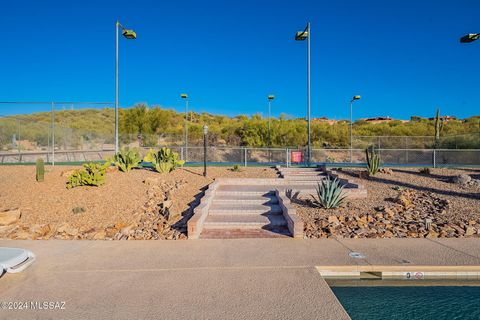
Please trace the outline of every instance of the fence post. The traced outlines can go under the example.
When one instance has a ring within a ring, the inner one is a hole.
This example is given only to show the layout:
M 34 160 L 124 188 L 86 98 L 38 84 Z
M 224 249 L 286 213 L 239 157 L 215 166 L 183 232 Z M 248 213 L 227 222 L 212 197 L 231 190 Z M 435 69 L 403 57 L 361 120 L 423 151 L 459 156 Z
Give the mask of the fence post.
M 433 168 L 436 168 L 436 149 L 433 149 Z
M 286 148 L 286 167 L 289 167 L 289 148 Z
M 244 147 L 244 166 L 247 167 L 247 149 L 248 148 Z

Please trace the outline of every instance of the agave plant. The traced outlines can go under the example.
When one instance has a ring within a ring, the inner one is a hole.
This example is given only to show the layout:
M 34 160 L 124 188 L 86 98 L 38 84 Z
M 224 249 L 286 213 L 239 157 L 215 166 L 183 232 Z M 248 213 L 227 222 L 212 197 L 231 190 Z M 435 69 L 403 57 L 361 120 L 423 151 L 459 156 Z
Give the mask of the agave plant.
M 172 171 L 179 166 L 181 166 L 186 162 L 183 160 L 179 160 L 179 156 L 178 153 L 174 152 L 170 149 L 165 147 L 157 151 L 150 149 L 146 156 L 142 159 L 146 162 L 151 162 L 157 172 L 162 173 L 167 173 Z
M 139 167 L 139 165 L 142 159 L 138 151 L 139 150 L 126 148 L 118 152 L 108 161 L 118 167 L 120 171 L 124 172 L 128 172 L 135 168 Z
M 342 188 L 344 188 L 336 178 L 332 180 L 329 176 L 318 184 L 316 189 L 317 193 L 317 196 L 311 195 L 314 200 L 314 204 L 319 207 L 322 207 L 326 209 L 335 208 L 339 207 L 343 202 L 345 200 L 346 196 Z

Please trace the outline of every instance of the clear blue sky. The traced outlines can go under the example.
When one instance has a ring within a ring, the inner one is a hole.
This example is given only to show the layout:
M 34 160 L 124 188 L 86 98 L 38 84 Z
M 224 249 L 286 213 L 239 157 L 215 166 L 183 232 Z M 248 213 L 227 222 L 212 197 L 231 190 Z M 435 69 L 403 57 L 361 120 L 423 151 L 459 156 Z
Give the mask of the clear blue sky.
M 470 32 L 480 32 L 480 0 L 325 1 L 238 0 L 234 1 L 38 1 L 3 1 L 0 16 L 1 43 L 0 56 L 0 100 L 114 101 L 114 25 L 117 18 L 127 27 L 135 29 L 139 38 L 134 41 L 120 39 L 120 103 L 124 107 L 141 101 L 181 110 L 183 105 L 178 94 L 185 92 L 189 93 L 192 110 L 230 115 L 266 112 L 268 93 L 277 95 L 272 108 L 274 116 L 284 113 L 300 117 L 305 116 L 306 94 L 306 42 L 295 42 L 293 38 L 295 31 L 304 29 L 307 20 L 312 22 L 312 117 L 348 118 L 348 101 L 353 94 L 361 94 L 363 99 L 355 105 L 354 117 L 385 116 L 407 118 L 411 115 L 432 116 L 438 106 L 443 113 L 464 117 L 480 114 L 480 41 L 469 44 L 459 44 L 458 37 Z M 25 113 L 41 109 L 32 107 L 20 110 L 0 105 L 0 114 Z

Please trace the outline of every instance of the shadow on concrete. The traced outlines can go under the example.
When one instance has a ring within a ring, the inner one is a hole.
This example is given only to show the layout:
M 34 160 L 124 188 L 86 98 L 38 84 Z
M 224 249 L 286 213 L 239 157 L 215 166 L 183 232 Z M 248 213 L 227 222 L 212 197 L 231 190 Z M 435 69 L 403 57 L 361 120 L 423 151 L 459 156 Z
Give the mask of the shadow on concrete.
M 208 189 L 208 185 L 203 187 L 199 190 L 200 192 L 195 195 L 193 200 L 192 201 L 188 203 L 188 208 L 181 213 L 182 218 L 174 224 L 173 223 L 172 228 L 182 233 L 186 236 L 187 236 L 187 223 L 189 219 L 193 216 L 194 208 L 200 204 L 201 199 L 204 195 L 205 191 Z

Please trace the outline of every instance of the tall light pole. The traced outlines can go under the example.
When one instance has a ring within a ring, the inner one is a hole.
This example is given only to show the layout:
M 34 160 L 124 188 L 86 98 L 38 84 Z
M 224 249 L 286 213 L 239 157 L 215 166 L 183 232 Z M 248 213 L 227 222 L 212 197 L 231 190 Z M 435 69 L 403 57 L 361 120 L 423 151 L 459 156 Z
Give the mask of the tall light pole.
M 361 99 L 361 97 L 360 95 L 357 95 L 353 96 L 350 102 L 350 163 L 352 163 L 352 159 L 353 139 L 353 119 L 352 115 L 353 111 L 352 112 L 353 106 L 353 102 Z
M 204 169 L 203 176 L 206 177 L 207 175 L 207 144 L 208 126 L 204 124 L 203 129 L 204 149 Z
M 306 28 L 302 31 L 297 32 L 295 36 L 295 40 L 300 41 L 307 40 L 307 121 L 308 125 L 307 130 L 308 137 L 307 156 L 307 163 L 310 167 L 311 157 L 311 123 L 310 112 L 311 108 L 310 105 L 311 101 L 310 96 L 310 49 L 311 27 L 310 22 L 308 22 Z
M 118 77 L 119 71 L 118 65 L 119 57 L 119 27 L 122 28 L 122 35 L 127 39 L 136 39 L 136 33 L 132 30 L 127 29 L 122 26 L 117 20 L 115 25 L 116 33 L 115 57 L 115 153 L 118 153 L 119 149 L 119 143 L 118 130 L 119 126 L 118 107 L 118 100 L 119 92 L 118 85 L 119 79 L 118 81 L 119 75 Z
M 480 33 L 475 33 L 477 34 L 468 34 L 460 38 L 460 42 L 463 43 L 469 43 L 474 41 L 479 40 L 480 36 Z M 479 121 L 479 128 L 480 126 L 480 119 Z
M 271 101 L 275 99 L 275 96 L 273 95 L 268 95 L 267 100 L 268 98 L 268 147 L 271 147 Z
M 185 99 L 185 111 L 184 130 L 184 136 L 185 158 L 184 160 L 186 161 L 188 157 L 188 94 L 182 93 L 181 96 L 182 99 Z

